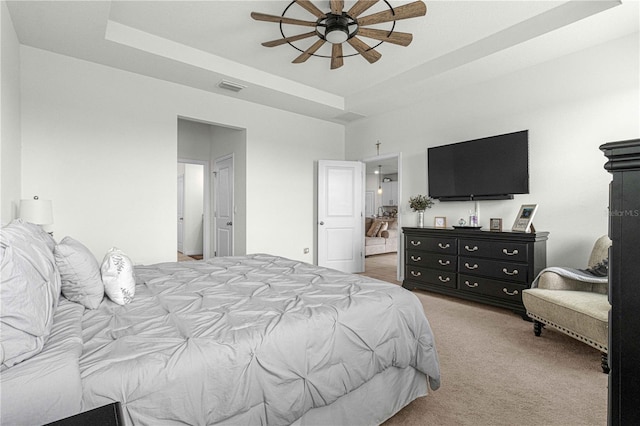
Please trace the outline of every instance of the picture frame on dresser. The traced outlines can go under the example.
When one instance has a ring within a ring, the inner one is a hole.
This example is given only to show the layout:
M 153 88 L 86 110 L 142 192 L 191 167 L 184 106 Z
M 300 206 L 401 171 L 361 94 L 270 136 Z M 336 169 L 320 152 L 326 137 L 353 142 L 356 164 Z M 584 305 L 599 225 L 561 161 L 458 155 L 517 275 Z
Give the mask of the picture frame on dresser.
M 494 231 L 501 232 L 502 230 L 502 219 L 500 218 L 491 218 L 490 221 L 490 231 Z
M 523 204 L 520 208 L 517 216 L 512 228 L 512 231 L 521 232 L 535 232 L 532 222 L 538 207 L 538 204 Z
M 446 228 L 447 226 L 447 221 L 446 217 L 442 217 L 436 216 L 434 219 L 434 227 L 437 228 Z

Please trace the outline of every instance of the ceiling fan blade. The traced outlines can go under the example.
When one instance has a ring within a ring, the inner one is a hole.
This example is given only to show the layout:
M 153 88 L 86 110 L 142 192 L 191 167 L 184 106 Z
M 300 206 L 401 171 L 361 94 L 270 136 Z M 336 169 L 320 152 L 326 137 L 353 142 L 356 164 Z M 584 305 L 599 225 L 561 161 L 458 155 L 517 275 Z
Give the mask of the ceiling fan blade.
M 361 14 L 380 1 L 378 0 L 359 0 L 348 10 L 347 14 L 353 18 L 357 18 Z
M 311 1 L 307 0 L 295 0 L 297 4 L 304 8 L 306 10 L 311 13 L 315 16 L 320 19 L 325 18 L 326 14 L 316 7 Z
M 344 7 L 344 1 L 342 0 L 330 0 L 330 5 L 332 14 L 341 15 Z
M 325 40 L 321 39 L 318 39 L 315 43 L 304 52 L 292 61 L 292 63 L 303 63 L 325 43 Z
M 301 34 L 284 38 L 279 39 L 266 42 L 263 42 L 262 45 L 266 47 L 273 47 L 285 44 L 291 42 L 300 40 L 311 37 L 318 34 L 314 31 L 309 32 Z
M 358 25 L 361 26 L 369 25 L 387 22 L 411 18 L 426 15 L 426 5 L 421 1 L 419 0 L 396 8 L 395 7 L 394 12 L 388 10 L 369 15 L 358 19 Z
M 373 49 L 365 43 L 356 37 L 352 37 L 346 41 L 360 54 L 370 63 L 374 63 L 381 58 L 381 54 Z
M 256 12 L 251 12 L 251 17 L 255 20 L 269 22 L 280 22 L 288 24 L 306 26 L 312 27 L 316 27 L 316 22 L 307 21 L 290 18 L 279 16 L 272 15 Z
M 340 67 L 343 66 L 344 60 L 343 62 L 343 57 L 342 44 L 338 43 L 339 44 L 334 44 L 333 43 L 332 48 L 331 69 L 335 69 Z
M 411 33 L 397 32 L 393 31 L 390 35 L 388 30 L 382 30 L 367 28 L 358 28 L 358 35 L 364 37 L 370 38 L 395 44 L 403 46 L 408 46 L 411 42 L 413 37 Z

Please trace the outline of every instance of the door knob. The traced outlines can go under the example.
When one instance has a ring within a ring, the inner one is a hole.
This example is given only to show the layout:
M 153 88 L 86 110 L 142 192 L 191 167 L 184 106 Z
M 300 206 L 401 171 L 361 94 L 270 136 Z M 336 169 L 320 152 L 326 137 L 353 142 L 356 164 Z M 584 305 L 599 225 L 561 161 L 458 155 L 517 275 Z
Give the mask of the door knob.
M 319 224 L 320 225 L 324 225 L 324 221 L 320 221 Z
M 227 226 L 231 226 L 232 224 L 232 222 L 230 221 L 226 223 Z

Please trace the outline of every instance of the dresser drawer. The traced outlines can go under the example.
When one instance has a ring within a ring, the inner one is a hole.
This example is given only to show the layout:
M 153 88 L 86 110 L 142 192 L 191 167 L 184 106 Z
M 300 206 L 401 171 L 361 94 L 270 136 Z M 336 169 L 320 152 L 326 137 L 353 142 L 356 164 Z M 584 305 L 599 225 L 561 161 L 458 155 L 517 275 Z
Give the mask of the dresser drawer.
M 528 248 L 527 244 L 496 241 L 477 240 L 469 239 L 460 239 L 459 248 L 459 255 L 464 256 L 473 256 L 519 262 L 526 262 L 527 258 Z
M 445 287 L 456 288 L 456 275 L 455 271 L 442 271 L 429 269 L 407 265 L 405 272 L 405 279 L 428 283 Z
M 427 251 L 446 254 L 457 255 L 457 238 L 435 237 L 421 237 L 410 235 L 408 235 L 405 243 L 407 251 L 414 250 Z
M 470 274 L 487 277 L 508 280 L 528 284 L 528 264 L 498 261 L 469 257 L 459 257 L 458 272 L 462 274 Z
M 470 292 L 479 293 L 484 295 L 496 297 L 502 299 L 509 300 L 518 303 L 522 303 L 522 291 L 527 288 L 527 286 L 508 282 L 504 282 L 485 278 L 462 274 L 458 275 L 460 281 L 459 286 L 460 290 Z
M 426 268 L 443 270 L 455 272 L 456 270 L 456 265 L 457 257 L 453 255 L 440 254 L 411 250 L 407 252 L 406 264 L 408 265 L 422 267 Z

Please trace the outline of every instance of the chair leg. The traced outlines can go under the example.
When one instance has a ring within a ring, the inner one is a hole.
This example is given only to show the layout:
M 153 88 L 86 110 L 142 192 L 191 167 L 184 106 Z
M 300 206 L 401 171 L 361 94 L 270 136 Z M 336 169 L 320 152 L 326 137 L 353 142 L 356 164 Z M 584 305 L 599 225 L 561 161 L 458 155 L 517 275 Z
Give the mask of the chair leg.
M 534 332 L 535 336 L 540 336 L 542 331 L 542 329 L 544 326 L 544 324 L 536 320 L 534 320 L 533 323 L 534 328 Z
M 601 367 L 604 374 L 609 374 L 610 370 L 608 363 L 608 354 L 603 352 L 601 354 Z

